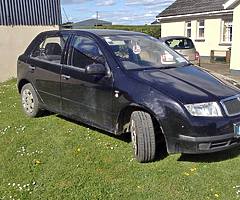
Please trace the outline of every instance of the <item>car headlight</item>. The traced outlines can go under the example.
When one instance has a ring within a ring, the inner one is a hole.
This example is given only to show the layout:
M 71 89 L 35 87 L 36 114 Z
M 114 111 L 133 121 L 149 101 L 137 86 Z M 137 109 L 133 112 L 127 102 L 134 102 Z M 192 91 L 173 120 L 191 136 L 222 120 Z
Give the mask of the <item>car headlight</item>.
M 192 104 L 185 105 L 185 106 L 189 113 L 193 116 L 210 117 L 219 117 L 223 116 L 221 110 L 221 109 L 218 103 L 216 102 L 210 102 L 206 103 L 202 103 Z

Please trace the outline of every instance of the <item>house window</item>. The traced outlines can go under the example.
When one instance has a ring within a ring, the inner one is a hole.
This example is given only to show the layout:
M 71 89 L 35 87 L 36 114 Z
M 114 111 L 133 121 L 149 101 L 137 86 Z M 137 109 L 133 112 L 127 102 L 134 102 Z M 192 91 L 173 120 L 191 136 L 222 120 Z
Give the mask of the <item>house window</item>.
M 191 22 L 186 22 L 186 32 L 185 33 L 186 37 L 192 38 L 191 37 L 191 32 L 192 28 L 191 30 L 192 25 L 191 27 Z
M 197 25 L 198 29 L 197 27 L 197 38 L 200 39 L 204 39 L 205 33 L 205 20 L 198 20 Z
M 225 43 L 231 43 L 232 41 L 232 32 L 233 30 L 232 21 L 228 20 L 229 21 L 224 20 L 226 21 L 223 21 L 222 37 L 222 42 Z

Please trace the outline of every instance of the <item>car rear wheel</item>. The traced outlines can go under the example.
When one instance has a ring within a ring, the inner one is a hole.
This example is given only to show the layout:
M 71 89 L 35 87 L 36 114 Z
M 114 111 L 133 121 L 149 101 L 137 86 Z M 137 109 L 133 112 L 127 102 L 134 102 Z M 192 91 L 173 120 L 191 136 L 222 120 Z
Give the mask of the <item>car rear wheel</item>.
M 28 84 L 24 85 L 21 91 L 22 105 L 24 111 L 27 116 L 32 117 L 32 118 L 37 117 L 41 115 L 43 111 L 40 109 L 39 105 L 39 101 L 36 93 L 33 87 L 29 82 Z
M 131 134 L 134 153 L 135 156 L 138 161 L 143 163 L 145 162 L 149 162 L 154 160 L 156 152 L 156 142 L 153 123 L 151 116 L 147 113 L 142 111 L 136 111 L 132 113 L 131 118 L 130 128 Z

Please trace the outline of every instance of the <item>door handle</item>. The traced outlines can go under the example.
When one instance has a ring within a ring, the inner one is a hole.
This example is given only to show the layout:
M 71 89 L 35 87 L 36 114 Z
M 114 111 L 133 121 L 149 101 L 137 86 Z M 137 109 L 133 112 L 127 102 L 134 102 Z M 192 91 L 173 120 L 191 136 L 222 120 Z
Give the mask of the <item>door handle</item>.
M 62 78 L 66 80 L 69 80 L 71 77 L 67 75 L 61 75 Z

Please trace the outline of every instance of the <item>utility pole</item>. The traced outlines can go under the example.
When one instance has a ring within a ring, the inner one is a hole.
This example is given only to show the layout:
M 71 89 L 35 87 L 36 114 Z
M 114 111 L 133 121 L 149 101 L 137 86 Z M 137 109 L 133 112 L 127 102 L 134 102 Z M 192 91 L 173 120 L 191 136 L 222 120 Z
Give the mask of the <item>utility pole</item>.
M 97 19 L 96 24 L 96 29 L 98 26 L 99 15 L 99 11 L 96 11 L 96 21 Z
M 97 10 L 96 15 L 97 20 L 99 20 L 99 10 L 98 12 Z

